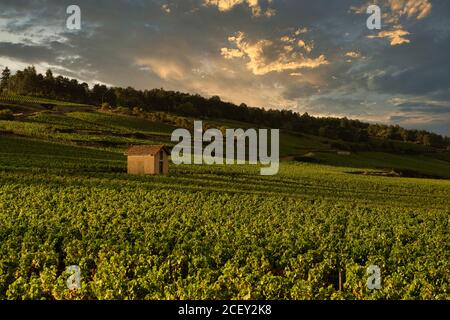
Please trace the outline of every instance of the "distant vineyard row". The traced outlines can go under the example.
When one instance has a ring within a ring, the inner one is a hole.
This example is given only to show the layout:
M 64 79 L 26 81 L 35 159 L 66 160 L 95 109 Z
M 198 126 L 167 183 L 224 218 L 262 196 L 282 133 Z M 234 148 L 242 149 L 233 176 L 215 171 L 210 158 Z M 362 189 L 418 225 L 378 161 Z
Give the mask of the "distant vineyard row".
M 1 95 L 0 96 L 0 102 L 11 103 L 22 103 L 41 104 L 45 104 L 61 106 L 77 106 L 81 107 L 83 106 L 87 106 L 87 105 L 68 102 L 54 100 L 41 98 L 38 97 L 26 96 L 11 94 L 3 94 Z

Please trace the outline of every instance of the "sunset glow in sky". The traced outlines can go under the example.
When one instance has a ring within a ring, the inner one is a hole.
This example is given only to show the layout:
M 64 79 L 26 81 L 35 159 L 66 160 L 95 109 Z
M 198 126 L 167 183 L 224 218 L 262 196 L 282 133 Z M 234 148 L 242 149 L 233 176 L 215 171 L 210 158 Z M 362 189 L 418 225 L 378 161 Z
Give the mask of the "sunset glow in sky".
M 162 88 L 200 94 L 206 96 L 219 95 L 223 100 L 266 108 L 284 108 L 319 116 L 339 116 L 429 130 L 450 136 L 450 0 L 341 0 L 337 1 L 321 0 L 157 0 L 44 1 L 1 0 L 0 5 L 0 67 L 9 66 L 13 71 L 34 64 L 39 72 L 51 67 L 57 73 L 94 84 L 98 82 L 113 86 L 132 86 L 138 89 Z M 80 6 L 82 14 L 82 28 L 78 32 L 66 29 L 66 9 L 71 3 Z M 367 7 L 370 3 L 379 5 L 382 11 L 382 30 L 370 30 L 366 27 Z

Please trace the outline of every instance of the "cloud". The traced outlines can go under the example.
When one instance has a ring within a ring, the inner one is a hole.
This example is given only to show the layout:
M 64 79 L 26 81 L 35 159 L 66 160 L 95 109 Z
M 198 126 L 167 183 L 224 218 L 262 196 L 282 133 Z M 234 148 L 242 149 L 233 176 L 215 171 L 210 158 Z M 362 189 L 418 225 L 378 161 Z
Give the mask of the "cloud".
M 429 0 L 388 0 L 388 6 L 390 7 L 394 21 L 394 22 L 398 22 L 398 18 L 404 16 L 411 18 L 415 18 L 419 20 L 425 18 L 430 14 L 432 9 L 432 5 Z
M 300 28 L 295 31 L 295 35 L 298 36 L 302 34 L 304 34 L 308 32 L 308 28 L 304 27 L 302 28 Z
M 291 46 L 283 44 L 285 39 L 280 40 L 281 45 L 274 42 L 274 41 L 265 39 L 251 42 L 247 39 L 246 34 L 242 32 L 238 32 L 235 36 L 229 37 L 228 41 L 237 47 L 232 49 L 226 48 L 221 49 L 222 56 L 227 59 L 238 58 L 247 58 L 248 62 L 246 64 L 247 68 L 255 75 L 264 75 L 273 72 L 279 72 L 303 69 L 303 68 L 314 69 L 329 63 L 324 55 L 314 58 L 307 57 L 301 52 L 297 51 Z M 305 49 L 308 53 L 310 52 Z
M 445 135 L 450 136 L 449 127 L 450 129 L 450 102 L 446 101 L 447 102 L 429 100 L 425 98 L 395 98 L 390 101 L 395 107 L 393 111 L 390 113 L 389 122 L 397 124 L 409 128 L 429 130 Z
M 361 57 L 361 53 L 360 52 L 350 51 L 346 53 L 345 56 L 347 57 L 356 59 Z
M 430 15 L 433 7 L 429 0 L 375 0 L 360 6 L 351 6 L 349 11 L 359 14 L 366 14 L 367 7 L 374 4 L 380 6 L 382 9 L 383 14 L 382 17 L 384 23 L 393 24 L 399 24 L 401 19 L 404 18 L 420 20 L 425 18 Z
M 260 3 L 260 0 L 204 0 L 204 5 L 215 6 L 220 10 L 218 11 L 224 12 L 232 10 L 236 6 L 240 5 L 245 4 L 251 9 L 253 16 L 258 17 L 263 16 L 270 17 L 275 15 L 275 10 L 271 8 L 267 8 L 266 10 L 262 10 Z M 269 4 L 273 1 L 269 0 Z
M 184 78 L 185 74 L 182 66 L 175 61 L 166 59 L 158 58 L 142 58 L 136 60 L 136 64 L 144 70 L 148 70 L 152 71 L 158 75 L 161 79 L 168 80 L 180 80 Z
M 400 28 L 400 29 L 393 30 L 387 31 L 382 31 L 380 32 L 376 35 L 371 35 L 367 37 L 370 38 L 381 38 L 379 39 L 387 38 L 390 40 L 390 44 L 391 46 L 395 46 L 407 43 L 410 43 L 410 40 L 404 37 L 410 34 L 409 32 L 404 30 Z
M 169 14 L 171 13 L 171 9 L 169 5 L 168 4 L 164 4 L 161 6 L 161 10 L 166 13 Z
M 21 43 L 16 43 L 0 42 L 0 56 L 9 57 L 13 57 L 18 60 L 31 63 L 40 63 L 45 61 L 49 59 L 55 59 L 56 55 L 50 46 L 30 45 L 25 44 Z
M 314 48 L 314 44 L 312 43 L 308 44 L 303 40 L 299 40 L 298 43 L 297 43 L 299 47 L 305 49 L 305 51 L 310 54 L 313 49 Z
M 222 56 L 226 59 L 240 58 L 244 56 L 245 54 L 244 52 L 239 49 L 233 49 L 225 48 L 221 48 L 221 52 Z
M 405 113 L 412 112 L 416 113 L 427 114 L 431 113 L 435 115 L 439 115 L 446 114 L 450 116 L 450 101 L 439 101 L 431 100 L 424 98 L 411 98 L 407 97 L 405 98 L 394 98 L 389 101 L 400 111 Z
M 376 0 L 362 6 L 356 7 L 352 6 L 350 10 L 358 14 L 365 14 L 367 7 L 371 4 L 379 5 L 382 9 L 382 21 L 383 25 L 388 27 L 390 30 L 381 31 L 376 35 L 369 35 L 368 38 L 379 38 L 381 39 L 386 38 L 390 40 L 390 46 L 397 46 L 410 43 L 412 41 L 404 37 L 410 35 L 410 34 L 403 25 L 412 20 L 414 21 L 421 20 L 429 16 L 433 7 L 429 0 Z

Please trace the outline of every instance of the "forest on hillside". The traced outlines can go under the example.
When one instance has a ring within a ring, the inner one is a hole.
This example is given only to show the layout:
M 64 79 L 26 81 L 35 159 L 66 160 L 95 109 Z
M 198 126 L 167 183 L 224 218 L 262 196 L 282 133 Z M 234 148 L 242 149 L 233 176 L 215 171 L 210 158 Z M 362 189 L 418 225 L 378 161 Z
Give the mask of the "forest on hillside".
M 450 147 L 450 138 L 422 130 L 409 130 L 398 126 L 365 123 L 358 120 L 351 120 L 346 118 L 314 117 L 306 113 L 301 114 L 288 110 L 266 110 L 262 108 L 250 107 L 243 103 L 239 105 L 223 101 L 217 96 L 206 98 L 199 95 L 161 89 L 139 90 L 129 87 L 125 88 L 117 87 L 108 88 L 106 85 L 96 84 L 91 89 L 87 83 L 61 76 L 54 76 L 50 68 L 44 75 L 37 72 L 34 66 L 30 66 L 13 74 L 7 66 L 2 72 L 0 86 L 0 92 L 4 94 L 19 94 L 100 106 L 109 106 L 123 108 L 130 110 L 155 111 L 169 112 L 184 116 L 211 119 L 223 119 L 241 121 L 274 128 L 278 128 L 300 133 L 312 134 L 331 139 L 364 144 L 378 142 L 374 148 L 395 149 L 394 141 L 410 142 L 434 148 L 444 149 Z

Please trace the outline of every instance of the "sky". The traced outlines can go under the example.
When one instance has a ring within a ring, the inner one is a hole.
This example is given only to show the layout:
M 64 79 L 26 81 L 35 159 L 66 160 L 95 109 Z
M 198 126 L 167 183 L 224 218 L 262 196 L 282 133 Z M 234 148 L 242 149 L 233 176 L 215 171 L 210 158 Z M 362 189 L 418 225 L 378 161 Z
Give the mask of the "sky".
M 133 87 L 140 89 L 162 88 L 210 96 L 217 95 L 226 101 L 257 107 L 292 110 L 317 116 L 345 117 L 376 123 L 397 124 L 407 128 L 425 129 L 450 136 L 450 1 L 446 0 L 162 0 L 85 0 L 31 0 L 0 0 L 0 68 L 7 66 L 14 71 L 33 64 L 40 73 L 50 68 L 57 74 L 76 78 L 89 84 L 100 83 L 112 86 Z M 68 5 L 77 4 L 81 10 L 81 30 L 69 30 L 66 25 Z M 381 30 L 370 30 L 367 26 L 367 6 L 377 4 L 381 10 Z

